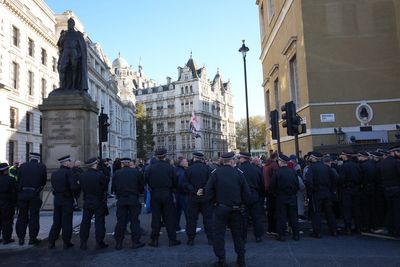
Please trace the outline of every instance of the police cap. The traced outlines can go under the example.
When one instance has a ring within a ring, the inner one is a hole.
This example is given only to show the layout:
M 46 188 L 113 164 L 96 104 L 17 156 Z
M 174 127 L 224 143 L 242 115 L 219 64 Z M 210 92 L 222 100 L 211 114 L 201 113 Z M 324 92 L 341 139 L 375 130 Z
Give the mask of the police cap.
M 278 160 L 279 159 L 281 161 L 286 162 L 286 163 L 290 161 L 289 157 L 287 157 L 287 156 L 283 154 L 279 154 Z
M 167 150 L 164 148 L 158 148 L 155 152 L 155 154 L 157 157 L 164 156 L 167 154 Z
M 230 159 L 233 159 L 235 157 L 235 153 L 233 152 L 226 152 L 222 154 L 221 157 L 223 159 L 228 159 L 226 160 Z
M 361 156 L 368 157 L 370 154 L 366 152 L 360 152 L 359 151 L 358 156 Z
M 40 159 L 41 155 L 38 153 L 34 152 L 30 152 L 29 155 L 30 158 L 35 159 Z
M 200 152 L 194 152 L 192 153 L 193 157 L 200 159 L 203 159 L 204 158 L 204 154 Z
M 63 163 L 67 161 L 71 161 L 71 159 L 70 155 L 68 155 L 58 158 L 59 163 Z
M 343 155 L 350 156 L 354 156 L 354 152 L 351 150 L 344 150 L 340 153 Z
M 251 159 L 251 154 L 247 152 L 240 152 L 239 154 L 239 158 Z
M 87 166 L 91 166 L 97 163 L 98 163 L 97 159 L 98 158 L 95 157 L 91 158 L 85 161 L 85 163 Z
M 0 163 L 0 171 L 4 171 L 9 169 L 9 165 L 6 163 Z
M 370 152 L 371 155 L 375 157 L 382 157 L 383 155 L 383 153 L 375 151 L 376 152 Z
M 132 161 L 130 158 L 126 157 L 125 158 L 121 158 L 120 161 L 122 163 L 128 163 Z

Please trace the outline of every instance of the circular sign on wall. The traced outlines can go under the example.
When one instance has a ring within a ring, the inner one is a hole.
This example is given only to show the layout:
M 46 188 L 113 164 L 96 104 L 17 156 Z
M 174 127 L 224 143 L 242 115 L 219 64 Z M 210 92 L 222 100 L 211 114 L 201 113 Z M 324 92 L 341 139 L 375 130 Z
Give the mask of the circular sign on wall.
M 356 118 L 364 125 L 368 124 L 372 119 L 373 117 L 373 111 L 370 105 L 369 106 L 366 102 L 362 102 L 356 109 Z

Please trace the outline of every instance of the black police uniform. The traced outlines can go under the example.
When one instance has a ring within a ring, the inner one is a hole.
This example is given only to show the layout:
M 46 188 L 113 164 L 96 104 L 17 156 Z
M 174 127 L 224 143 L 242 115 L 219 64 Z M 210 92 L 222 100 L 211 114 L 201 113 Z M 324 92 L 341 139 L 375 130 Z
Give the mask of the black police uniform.
M 19 179 L 18 208 L 19 210 L 16 226 L 16 232 L 19 239 L 20 245 L 24 244 L 24 241 L 26 233 L 26 229 L 29 222 L 29 228 L 30 244 L 36 244 L 40 241 L 37 238 L 40 226 L 39 221 L 39 214 L 42 202 L 40 194 L 47 181 L 47 169 L 45 165 L 41 163 L 36 159 L 32 159 L 27 163 L 23 163 L 20 167 L 18 175 Z
M 299 232 L 297 208 L 297 193 L 299 189 L 299 183 L 298 178 L 294 170 L 286 166 L 278 168 L 274 174 L 271 180 L 270 187 L 271 192 L 276 195 L 276 206 L 277 226 L 278 238 L 276 239 L 283 241 L 284 239 L 286 228 L 286 222 L 288 221 L 293 231 L 293 237 L 296 241 L 299 236 Z
M 125 166 L 122 168 L 115 172 L 113 178 L 113 188 L 117 198 L 117 212 L 116 210 L 117 222 L 115 229 L 114 236 L 117 243 L 117 249 L 121 249 L 127 224 L 130 221 L 132 243 L 134 247 L 140 245 L 141 230 L 140 227 L 139 215 L 141 210 L 141 205 L 139 201 L 139 194 L 143 193 L 144 187 L 143 174 L 136 169 Z
M 373 199 L 375 190 L 376 174 L 377 176 L 376 166 L 375 162 L 370 159 L 359 162 L 360 170 L 361 181 L 360 185 L 361 189 L 360 196 L 360 213 L 361 231 L 368 231 L 374 227 L 373 218 Z
M 50 231 L 49 236 L 49 248 L 53 248 L 55 242 L 59 237 L 60 232 L 62 228 L 62 237 L 64 244 L 64 248 L 67 248 L 71 246 L 72 229 L 73 215 L 73 210 L 74 196 L 79 189 L 79 186 L 70 167 L 62 166 L 61 165 L 59 169 L 52 173 L 51 182 L 53 188 L 54 202 L 53 224 Z
M 6 244 L 13 242 L 12 238 L 13 224 L 13 219 L 14 211 L 16 203 L 17 191 L 16 183 L 15 179 L 8 175 L 4 174 L 0 174 L 0 233 L 3 239 L 3 243 Z M 1 166 L 3 164 L 0 164 L 0 168 L 3 169 L 9 166 L 4 162 L 5 166 Z M 5 172 L 4 171 L 0 171 L 1 172 Z
M 154 246 L 158 246 L 158 240 L 161 227 L 161 217 L 165 221 L 168 237 L 171 245 L 177 241 L 175 228 L 176 222 L 176 214 L 172 191 L 177 188 L 177 181 L 174 168 L 166 160 L 159 160 L 149 166 L 145 173 L 145 181 L 151 191 L 151 200 L 152 220 L 151 224 L 152 230 L 151 236 L 152 242 L 148 245 Z
M 257 242 L 260 242 L 264 232 L 264 228 L 262 223 L 263 211 L 264 213 L 263 204 L 264 194 L 263 194 L 265 187 L 263 182 L 263 178 L 260 169 L 252 164 L 248 161 L 241 163 L 239 169 L 242 171 L 245 178 L 250 189 L 250 198 L 247 206 L 246 207 L 246 211 L 245 239 L 247 235 L 247 225 L 249 218 L 247 217 L 251 216 L 252 220 L 253 228 L 255 237 Z
M 208 240 L 211 242 L 212 238 L 212 207 L 210 202 L 205 195 L 197 196 L 197 191 L 200 189 L 204 189 L 210 177 L 211 170 L 206 164 L 199 160 L 197 160 L 186 170 L 186 178 L 184 184 L 185 189 L 189 194 L 188 198 L 187 221 L 186 233 L 188 237 L 188 244 L 191 245 L 196 234 L 196 229 L 198 217 L 198 214 L 201 213 L 203 218 L 203 223 Z
M 352 226 L 352 219 L 354 222 L 356 232 L 360 231 L 360 192 L 359 194 L 360 186 L 360 171 L 359 167 L 355 161 L 351 160 L 345 160 L 339 170 L 339 179 L 338 183 L 341 189 L 340 194 L 346 234 L 351 234 Z
M 106 178 L 103 173 L 92 168 L 90 168 L 80 176 L 79 181 L 83 195 L 84 200 L 82 221 L 80 227 L 80 232 L 81 248 L 86 250 L 86 244 L 89 237 L 92 216 L 95 215 L 95 236 L 97 244 L 97 248 L 103 248 L 107 246 L 104 244 L 105 232 L 105 217 L 108 213 L 106 193 Z
M 234 168 L 230 165 L 221 165 L 220 167 L 212 171 L 211 176 L 206 186 L 206 197 L 210 199 L 215 206 L 214 210 L 213 225 L 213 247 L 215 255 L 219 258 L 219 262 L 222 267 L 225 263 L 225 234 L 227 226 L 230 228 L 235 249 L 238 259 L 238 263 L 244 265 L 245 255 L 245 243 L 243 234 L 244 228 L 244 208 L 248 201 L 250 196 L 250 190 L 242 171 L 238 169 Z M 233 157 L 234 153 L 227 153 L 221 156 L 228 159 Z
M 371 153 L 374 157 L 374 161 L 375 165 L 376 173 L 374 184 L 374 187 L 373 206 L 372 210 L 373 214 L 372 219 L 373 217 L 373 224 L 375 229 L 382 228 L 385 224 L 386 207 L 385 200 L 385 189 L 383 185 L 382 179 L 381 164 L 381 157 L 384 155 L 376 151 Z
M 400 160 L 392 156 L 388 156 L 388 157 L 381 161 L 381 171 L 382 181 L 385 191 L 385 196 L 387 208 L 386 214 L 387 222 L 387 226 L 391 235 L 398 237 L 400 237 Z
M 337 235 L 337 225 L 334 213 L 333 211 L 332 198 L 334 190 L 335 180 L 335 176 L 331 168 L 320 161 L 310 164 L 306 174 L 305 179 L 307 190 L 312 196 L 313 213 L 312 220 L 313 232 L 313 236 L 318 238 L 321 237 L 321 212 L 324 211 L 327 219 L 330 230 L 332 235 Z

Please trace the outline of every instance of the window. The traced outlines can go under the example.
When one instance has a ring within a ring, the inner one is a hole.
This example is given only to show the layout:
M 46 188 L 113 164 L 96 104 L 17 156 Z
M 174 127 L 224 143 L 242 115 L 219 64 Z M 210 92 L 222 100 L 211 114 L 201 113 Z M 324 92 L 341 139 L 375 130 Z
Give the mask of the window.
M 32 143 L 28 142 L 26 142 L 26 150 L 25 152 L 26 162 L 30 161 L 29 160 L 29 155 L 32 150 Z
M 47 64 L 47 52 L 43 47 L 41 50 L 41 63 L 46 66 Z
M 10 140 L 8 144 L 8 161 L 11 166 L 14 162 L 15 160 L 16 142 L 16 141 Z
M 15 62 L 12 62 L 11 75 L 11 85 L 14 89 L 18 89 L 19 72 L 19 64 Z
M 12 41 L 14 46 L 19 47 L 19 34 L 20 36 L 19 29 L 17 27 L 13 26 L 12 27 Z
M 40 116 L 39 121 L 39 133 L 42 134 L 43 128 L 43 121 L 42 116 Z
M 52 57 L 52 71 L 55 72 L 56 72 L 57 68 L 57 61 L 55 57 Z
M 28 132 L 32 130 L 33 126 L 32 128 L 33 114 L 29 112 L 26 112 L 26 131 L 28 131 Z
M 34 41 L 32 39 L 28 38 L 28 52 L 29 56 L 33 57 L 34 55 Z
M 34 73 L 32 71 L 28 71 L 28 92 L 31 97 L 34 93 Z
M 274 87 L 275 103 L 275 107 L 279 114 L 281 113 L 280 104 L 280 100 L 279 83 L 279 79 L 276 79 L 274 82 Z
M 11 107 L 10 110 L 10 128 L 16 129 L 17 125 L 17 115 L 18 113 L 16 108 Z
M 299 98 L 299 91 L 298 78 L 297 59 L 295 54 L 290 61 L 289 63 L 290 73 L 290 79 L 291 95 L 292 99 L 296 106 L 296 108 L 299 108 L 300 103 Z
M 193 88 L 194 87 L 190 86 L 190 93 L 193 93 Z
M 41 80 L 41 96 L 43 100 L 46 96 L 46 92 L 47 82 L 43 77 Z
M 268 22 L 270 22 L 274 14 L 274 10 L 275 8 L 274 1 L 276 0 L 267 0 L 267 10 L 268 18 Z

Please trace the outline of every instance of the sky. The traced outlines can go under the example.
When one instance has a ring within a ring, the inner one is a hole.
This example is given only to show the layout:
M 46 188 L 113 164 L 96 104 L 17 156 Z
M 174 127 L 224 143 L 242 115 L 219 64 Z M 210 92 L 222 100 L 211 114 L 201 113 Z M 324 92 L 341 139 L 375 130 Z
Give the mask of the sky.
M 260 42 L 258 10 L 254 0 L 112 0 L 44 0 L 55 13 L 61 13 L 67 10 L 71 10 L 78 16 L 91 40 L 100 44 L 108 58 L 112 61 L 117 57 L 119 52 L 136 70 L 140 61 L 146 76 L 155 80 L 160 84 L 165 84 L 167 75 L 176 81 L 178 65 L 183 67 L 190 57 L 191 52 L 198 67 L 206 66 L 208 79 L 213 79 L 218 69 L 224 80 L 231 81 L 234 97 L 235 120 L 246 118 L 243 58 L 238 51 L 244 38 L 250 50 L 247 54 L 247 78 L 250 116 L 264 114 L 264 99 L 262 85 L 262 69 L 260 59 Z

